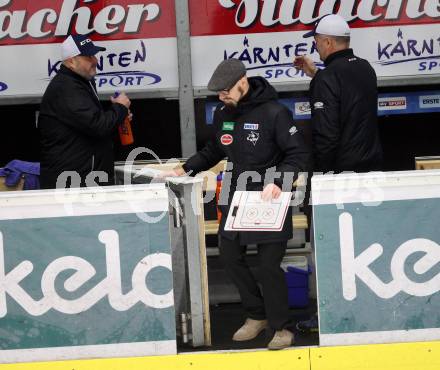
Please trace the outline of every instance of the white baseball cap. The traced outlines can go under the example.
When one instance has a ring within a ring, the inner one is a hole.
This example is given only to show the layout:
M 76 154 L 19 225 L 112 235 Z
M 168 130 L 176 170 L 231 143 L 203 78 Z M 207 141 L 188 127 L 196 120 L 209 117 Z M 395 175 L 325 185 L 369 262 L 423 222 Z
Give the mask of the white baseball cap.
M 350 37 L 350 29 L 347 22 L 340 15 L 334 14 L 329 14 L 323 16 L 316 22 L 313 30 L 307 33 L 302 37 L 306 37 L 304 38 L 315 36 L 316 34 L 320 34 L 332 36 L 339 36 Z

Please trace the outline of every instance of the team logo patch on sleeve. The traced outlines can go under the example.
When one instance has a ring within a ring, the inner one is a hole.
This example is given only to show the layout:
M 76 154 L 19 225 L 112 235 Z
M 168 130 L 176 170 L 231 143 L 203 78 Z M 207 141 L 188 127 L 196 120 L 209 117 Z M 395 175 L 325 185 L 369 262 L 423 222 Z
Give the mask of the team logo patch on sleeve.
M 220 140 L 221 144 L 225 145 L 229 145 L 232 144 L 233 140 L 233 139 L 232 135 L 228 134 L 225 134 L 221 136 Z
M 234 130 L 235 122 L 223 122 L 223 125 L 222 130 L 225 131 L 232 131 Z
M 244 123 L 244 129 L 247 130 L 258 130 L 259 128 L 259 124 L 249 123 Z

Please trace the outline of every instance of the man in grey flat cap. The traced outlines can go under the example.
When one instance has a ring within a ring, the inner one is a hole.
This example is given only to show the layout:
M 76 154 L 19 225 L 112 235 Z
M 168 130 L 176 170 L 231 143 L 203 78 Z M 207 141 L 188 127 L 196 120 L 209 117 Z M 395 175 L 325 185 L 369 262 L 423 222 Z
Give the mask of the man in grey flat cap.
M 220 205 L 222 216 L 219 229 L 220 255 L 226 270 L 239 290 L 246 317 L 245 324 L 234 333 L 232 340 L 237 341 L 244 341 L 253 339 L 267 327 L 274 332 L 272 339 L 268 345 L 268 349 L 282 349 L 293 344 L 293 333 L 285 328 L 290 324 L 288 307 L 286 281 L 280 264 L 285 253 L 288 239 L 292 238 L 292 215 L 289 209 L 282 231 L 249 231 L 243 232 L 225 231 L 224 227 L 232 197 L 235 190 L 261 191 L 262 198 L 268 201 L 278 198 L 282 190 L 291 192 L 292 184 L 292 175 L 283 187 L 283 179 L 287 173 L 294 173 L 293 180 L 297 177 L 299 172 L 306 171 L 309 163 L 309 151 L 305 144 L 301 131 L 295 126 L 290 111 L 283 105 L 277 102 L 278 97 L 274 88 L 262 77 L 247 77 L 245 65 L 235 58 L 221 62 L 214 72 L 208 84 L 209 89 L 217 92 L 222 103 L 217 106 L 214 115 L 214 123 L 217 132 L 214 139 L 207 143 L 205 147 L 186 161 L 182 168 L 166 173 L 172 176 L 180 176 L 188 173 L 192 175 L 212 167 L 226 156 L 230 163 L 227 167 L 230 172 L 224 173 L 231 178 L 231 187 L 222 186 L 221 200 L 225 194 L 228 201 L 226 205 Z M 245 260 L 247 244 L 257 244 L 259 265 L 258 275 L 262 288 L 262 294 Z M 274 177 L 274 170 L 279 174 Z

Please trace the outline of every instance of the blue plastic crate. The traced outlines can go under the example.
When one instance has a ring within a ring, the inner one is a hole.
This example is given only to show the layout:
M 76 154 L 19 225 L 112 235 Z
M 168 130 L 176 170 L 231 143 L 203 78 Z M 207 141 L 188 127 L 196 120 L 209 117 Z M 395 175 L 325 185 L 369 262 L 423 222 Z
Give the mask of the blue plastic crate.
M 289 307 L 304 307 L 308 306 L 309 300 L 309 289 L 308 285 L 309 275 L 311 271 L 310 267 L 306 270 L 300 269 L 293 266 L 287 266 L 287 271 L 285 274 L 288 290 L 288 301 Z

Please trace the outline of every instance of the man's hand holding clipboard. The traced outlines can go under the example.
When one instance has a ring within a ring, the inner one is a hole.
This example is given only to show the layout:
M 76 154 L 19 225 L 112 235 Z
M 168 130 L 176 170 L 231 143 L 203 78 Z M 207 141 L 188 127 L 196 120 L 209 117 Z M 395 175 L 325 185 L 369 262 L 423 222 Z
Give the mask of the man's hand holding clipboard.
M 292 194 L 289 192 L 276 192 L 276 197 L 272 195 L 272 191 L 276 191 L 270 188 L 266 191 L 271 194 L 270 200 L 266 200 L 262 197 L 270 195 L 259 191 L 236 191 L 233 197 L 225 225 L 225 231 L 278 231 L 282 230 Z

